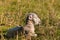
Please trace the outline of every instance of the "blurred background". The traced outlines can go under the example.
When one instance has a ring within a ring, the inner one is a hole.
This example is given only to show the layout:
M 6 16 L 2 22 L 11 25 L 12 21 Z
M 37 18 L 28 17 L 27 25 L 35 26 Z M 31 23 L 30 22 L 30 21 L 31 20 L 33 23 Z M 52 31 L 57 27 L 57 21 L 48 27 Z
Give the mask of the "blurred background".
M 16 26 L 16 25 L 20 25 L 24 26 L 25 24 L 25 19 L 26 15 L 30 12 L 33 12 L 37 14 L 41 20 L 41 24 L 39 28 L 37 25 L 36 29 L 36 33 L 39 35 L 35 38 L 32 38 L 32 40 L 60 40 L 60 0 L 0 0 L 0 32 L 1 30 L 0 34 L 3 34 L 1 35 L 5 34 L 8 29 Z M 13 40 L 13 39 L 12 38 L 12 40 Z

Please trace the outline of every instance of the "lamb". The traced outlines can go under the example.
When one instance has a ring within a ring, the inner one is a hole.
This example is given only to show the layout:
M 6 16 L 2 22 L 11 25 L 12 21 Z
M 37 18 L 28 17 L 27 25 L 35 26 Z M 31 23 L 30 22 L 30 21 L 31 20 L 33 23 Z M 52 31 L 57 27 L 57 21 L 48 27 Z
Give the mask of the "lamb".
M 36 32 L 35 34 L 35 29 L 34 25 L 40 25 L 41 21 L 39 17 L 38 18 L 37 14 L 33 13 L 28 13 L 27 17 L 26 18 L 26 25 L 24 26 L 17 26 L 14 28 L 9 29 L 6 34 L 5 36 L 4 34 L 5 37 L 10 38 L 15 36 L 16 34 L 17 36 L 17 30 L 19 34 L 21 32 L 25 35 L 26 39 L 26 40 L 30 40 L 30 38 L 28 39 L 27 37 L 37 36 Z

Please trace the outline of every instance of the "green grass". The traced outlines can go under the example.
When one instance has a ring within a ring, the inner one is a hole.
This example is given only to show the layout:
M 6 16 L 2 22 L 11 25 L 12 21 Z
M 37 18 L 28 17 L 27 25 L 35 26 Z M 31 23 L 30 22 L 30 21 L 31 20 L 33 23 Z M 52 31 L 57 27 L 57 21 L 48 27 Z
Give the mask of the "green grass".
M 2 26 L 0 28 L 1 31 L 3 31 L 5 34 L 8 29 L 15 27 L 16 25 L 23 25 L 24 26 L 25 25 L 25 18 L 26 16 L 29 12 L 33 12 L 37 14 L 41 20 L 43 22 L 41 23 L 41 27 L 39 28 L 38 26 L 36 27 L 36 32 L 38 34 L 38 37 L 37 38 L 32 38 L 32 40 L 60 40 L 60 28 L 59 28 L 59 25 L 60 25 L 60 0 L 0 0 L 0 24 L 5 24 L 5 26 Z M 52 28 L 50 28 L 51 26 Z M 50 34 L 50 32 L 52 33 Z M 52 35 L 54 35 L 52 36 Z M 11 24 L 11 25 L 10 24 Z M 9 25 L 9 26 L 8 26 Z M 53 26 L 53 27 L 52 26 Z M 56 27 L 57 27 L 57 28 Z M 56 31 L 57 30 L 57 31 Z M 53 33 L 53 34 L 52 34 Z M 53 37 L 54 36 L 54 37 Z M 13 39 L 12 40 L 13 40 Z

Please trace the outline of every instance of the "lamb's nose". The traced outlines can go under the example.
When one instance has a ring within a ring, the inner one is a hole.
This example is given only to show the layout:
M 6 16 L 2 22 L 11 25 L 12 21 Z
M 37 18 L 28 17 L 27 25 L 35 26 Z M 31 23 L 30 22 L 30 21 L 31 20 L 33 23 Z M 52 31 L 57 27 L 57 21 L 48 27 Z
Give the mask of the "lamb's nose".
M 39 26 L 41 23 L 42 22 L 39 22 Z

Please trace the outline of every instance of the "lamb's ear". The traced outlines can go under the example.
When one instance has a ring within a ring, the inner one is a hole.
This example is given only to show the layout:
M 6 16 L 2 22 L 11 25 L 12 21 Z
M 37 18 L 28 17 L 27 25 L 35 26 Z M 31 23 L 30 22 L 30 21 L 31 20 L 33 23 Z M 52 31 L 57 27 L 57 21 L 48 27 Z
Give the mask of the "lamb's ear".
M 31 20 L 33 19 L 33 16 L 31 15 L 29 15 L 28 19 Z
M 28 21 L 29 20 L 33 20 L 33 15 L 29 14 L 26 16 L 26 25 Z

